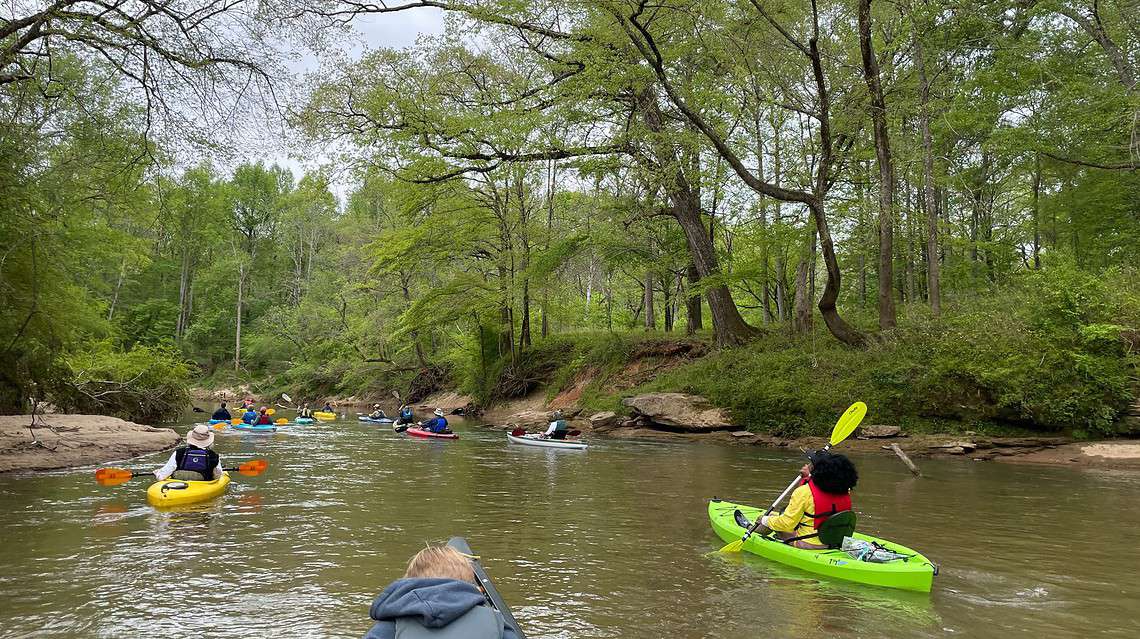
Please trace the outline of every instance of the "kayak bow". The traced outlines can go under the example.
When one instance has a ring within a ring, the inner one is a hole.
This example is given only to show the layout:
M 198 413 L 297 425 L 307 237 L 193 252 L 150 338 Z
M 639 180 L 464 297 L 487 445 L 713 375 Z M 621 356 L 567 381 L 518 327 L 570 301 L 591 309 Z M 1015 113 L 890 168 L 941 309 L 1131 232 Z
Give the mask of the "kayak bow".
M 204 501 L 222 494 L 230 482 L 230 476 L 227 471 L 218 479 L 210 481 L 193 481 L 173 479 L 168 479 L 157 481 L 150 485 L 147 490 L 147 499 L 150 504 L 159 508 L 185 505 Z
M 460 537 L 452 537 L 447 545 L 468 556 L 471 560 L 478 584 L 491 606 L 502 615 L 506 624 L 512 628 L 520 639 L 525 639 L 525 635 L 522 631 L 520 626 L 478 559 L 464 538 Z

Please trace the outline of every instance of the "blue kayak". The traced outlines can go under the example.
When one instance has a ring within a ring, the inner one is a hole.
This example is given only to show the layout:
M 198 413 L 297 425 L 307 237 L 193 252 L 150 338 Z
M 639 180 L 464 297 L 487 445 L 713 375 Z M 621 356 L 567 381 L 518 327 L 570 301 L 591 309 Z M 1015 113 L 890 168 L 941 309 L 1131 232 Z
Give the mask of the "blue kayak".
M 316 420 L 312 418 L 301 417 L 297 417 L 294 421 L 294 423 L 300 425 L 313 424 Z
M 207 424 L 212 426 L 218 424 L 226 424 L 230 423 L 230 420 L 225 420 L 211 419 L 209 420 L 208 420 Z
M 368 416 L 364 415 L 358 416 L 358 421 L 367 423 L 384 424 L 391 424 L 395 421 L 389 418 L 384 418 L 374 419 Z
M 276 431 L 277 429 L 275 425 L 251 425 L 243 423 L 233 426 L 234 429 L 252 432 L 262 432 L 271 433 Z

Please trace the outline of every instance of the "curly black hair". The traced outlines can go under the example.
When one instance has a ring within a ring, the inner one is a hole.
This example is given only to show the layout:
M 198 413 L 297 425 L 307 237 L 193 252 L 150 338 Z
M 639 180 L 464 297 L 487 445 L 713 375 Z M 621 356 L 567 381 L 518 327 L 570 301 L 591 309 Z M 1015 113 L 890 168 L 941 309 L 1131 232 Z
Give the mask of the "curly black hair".
M 847 457 L 841 454 L 821 453 L 813 456 L 811 477 L 814 484 L 827 493 L 843 495 L 856 486 L 858 479 L 858 475 L 854 465 Z

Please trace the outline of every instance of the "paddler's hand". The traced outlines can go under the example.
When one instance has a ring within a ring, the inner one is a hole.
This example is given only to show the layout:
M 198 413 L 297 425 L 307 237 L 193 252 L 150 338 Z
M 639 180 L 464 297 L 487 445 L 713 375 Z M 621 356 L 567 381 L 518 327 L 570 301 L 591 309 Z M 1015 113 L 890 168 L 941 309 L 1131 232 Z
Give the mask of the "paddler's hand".
M 800 474 L 802 478 L 806 479 L 810 477 L 811 471 L 811 464 L 805 464 L 800 470 Z

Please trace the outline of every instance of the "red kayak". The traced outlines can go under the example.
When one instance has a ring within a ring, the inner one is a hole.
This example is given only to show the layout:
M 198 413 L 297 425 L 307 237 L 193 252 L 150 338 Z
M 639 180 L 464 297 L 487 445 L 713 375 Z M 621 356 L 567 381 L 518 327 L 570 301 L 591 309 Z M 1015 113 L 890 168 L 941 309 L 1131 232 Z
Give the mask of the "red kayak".
M 458 439 L 460 435 L 453 433 L 436 433 L 428 431 L 415 427 L 411 427 L 406 430 L 406 434 L 413 436 L 427 438 L 454 439 Z

